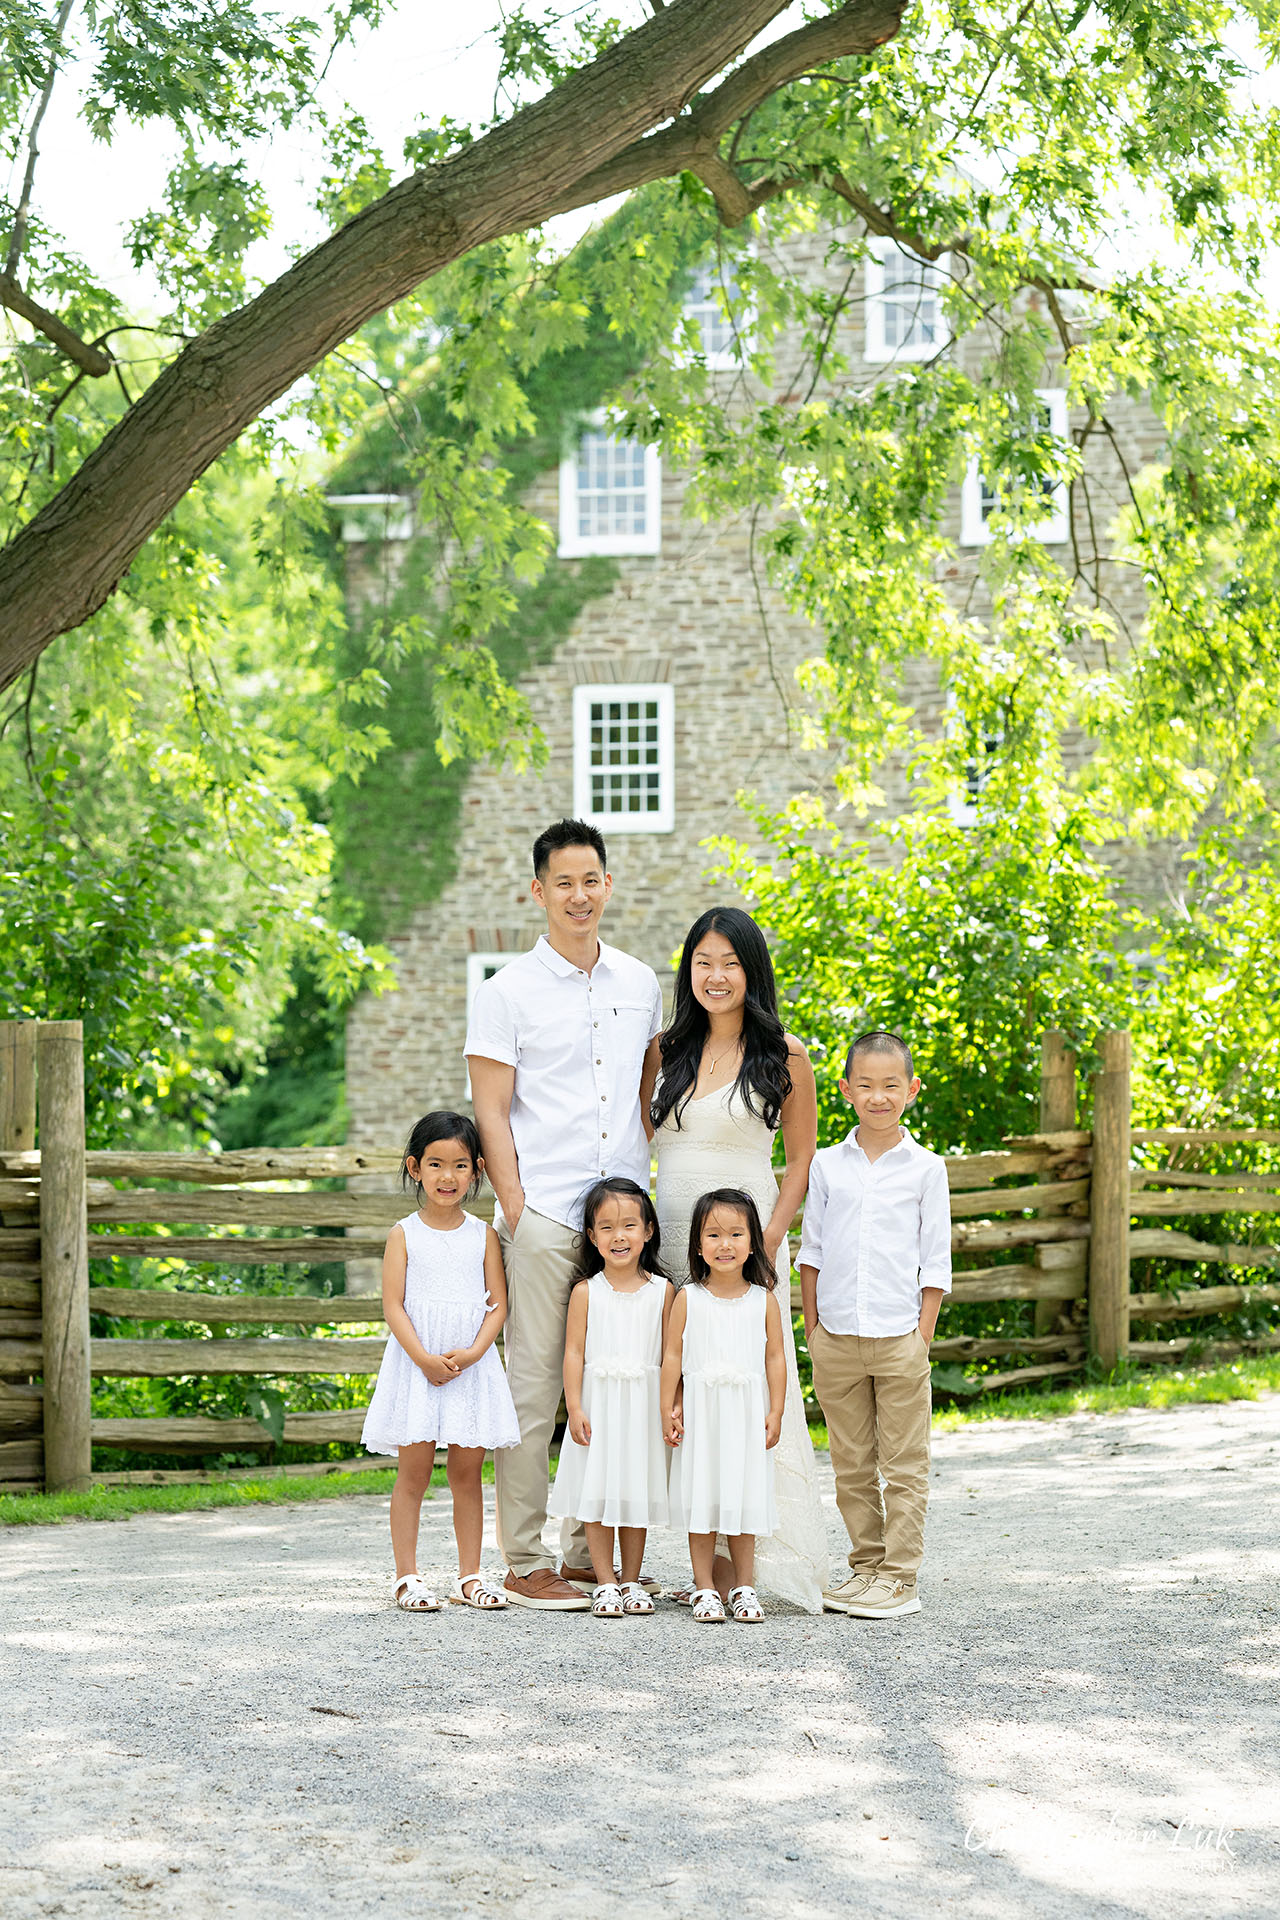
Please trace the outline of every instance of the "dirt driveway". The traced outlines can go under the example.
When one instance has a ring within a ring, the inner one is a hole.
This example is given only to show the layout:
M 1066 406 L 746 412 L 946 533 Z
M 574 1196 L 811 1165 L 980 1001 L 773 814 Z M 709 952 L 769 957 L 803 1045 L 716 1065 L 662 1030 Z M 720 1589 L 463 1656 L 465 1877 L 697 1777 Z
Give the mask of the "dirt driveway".
M 0 1538 L 0 1912 L 9 1920 L 48 1915 L 244 1920 L 478 1913 L 599 1920 L 958 1914 L 1001 1920 L 1065 1916 L 1275 1916 L 1280 1910 L 1280 1396 L 1252 1404 L 975 1427 L 937 1439 L 923 1614 L 878 1624 L 773 1612 L 764 1628 L 699 1629 L 668 1604 L 649 1622 L 463 1612 L 411 1618 L 389 1608 L 385 1499 L 7 1530 Z M 426 1512 L 423 1566 L 449 1569 L 448 1503 L 439 1494 Z M 650 1561 L 662 1576 L 680 1572 L 678 1542 L 661 1535 Z

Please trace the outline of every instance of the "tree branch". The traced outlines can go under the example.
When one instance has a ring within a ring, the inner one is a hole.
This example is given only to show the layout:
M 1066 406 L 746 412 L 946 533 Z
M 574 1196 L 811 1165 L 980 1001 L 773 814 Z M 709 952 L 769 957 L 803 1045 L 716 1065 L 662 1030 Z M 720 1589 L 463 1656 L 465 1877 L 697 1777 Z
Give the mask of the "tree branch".
M 63 36 L 76 0 L 63 0 L 54 27 L 53 46 L 48 70 L 28 136 L 28 150 L 23 182 L 14 219 L 4 271 L 4 278 L 13 279 L 16 275 L 24 249 L 38 153 L 38 135 L 56 80 Z
M 744 204 L 717 169 L 725 166 L 716 149 L 728 129 L 772 94 L 799 77 L 810 77 L 815 63 L 869 53 L 897 34 L 907 0 L 849 0 L 848 4 L 775 41 L 740 66 L 713 91 L 701 97 L 670 126 L 632 143 L 591 173 L 576 180 L 550 207 L 551 214 L 569 211 L 687 169 L 699 175 L 720 202 L 721 195 L 703 170 L 709 166 L 730 206 Z M 746 217 L 747 207 L 729 225 Z
M 54 314 L 26 294 L 6 272 L 0 275 L 0 305 L 20 316 L 58 348 L 60 352 L 83 372 L 95 377 L 102 377 L 109 373 L 113 364 L 112 356 L 100 348 L 85 342 Z
M 56 635 L 82 624 L 108 599 L 149 535 L 196 480 L 259 414 L 360 326 L 455 260 L 490 240 L 541 224 L 561 206 L 584 205 L 597 196 L 591 185 L 614 156 L 652 128 L 682 117 L 690 100 L 787 6 L 789 0 L 682 0 L 664 8 L 529 106 L 453 156 L 398 183 L 248 303 L 194 340 L 145 392 L 57 495 L 0 552 L 0 689 L 12 682 Z M 896 31 L 902 0 L 859 0 L 748 59 L 712 96 L 722 128 L 795 69 L 796 52 L 783 51 L 802 37 L 805 68 L 826 48 L 828 56 L 878 44 Z

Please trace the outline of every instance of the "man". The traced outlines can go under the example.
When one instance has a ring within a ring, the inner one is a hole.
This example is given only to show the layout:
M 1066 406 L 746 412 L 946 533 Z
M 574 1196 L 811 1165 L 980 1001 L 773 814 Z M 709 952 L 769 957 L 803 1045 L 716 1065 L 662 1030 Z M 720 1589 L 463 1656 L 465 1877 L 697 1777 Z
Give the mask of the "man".
M 624 1175 L 648 1188 L 649 1146 L 642 1120 L 641 1083 L 647 1049 L 661 1027 L 661 994 L 655 973 L 645 964 L 600 942 L 596 928 L 613 889 L 602 835 L 588 823 L 561 819 L 534 841 L 532 895 L 546 913 L 547 929 L 534 948 L 480 986 L 475 996 L 465 1046 L 487 1172 L 499 1202 L 495 1222 L 502 1248 L 510 1300 L 504 1339 L 508 1377 L 520 1425 L 521 1445 L 496 1456 L 498 1538 L 509 1568 L 504 1587 L 511 1604 L 546 1610 L 586 1610 L 590 1599 L 565 1573 L 589 1585 L 592 1577 L 582 1526 L 564 1522 L 560 1574 L 541 1544 L 548 1494 L 548 1450 L 561 1394 L 565 1327 L 585 1191 L 604 1173 Z

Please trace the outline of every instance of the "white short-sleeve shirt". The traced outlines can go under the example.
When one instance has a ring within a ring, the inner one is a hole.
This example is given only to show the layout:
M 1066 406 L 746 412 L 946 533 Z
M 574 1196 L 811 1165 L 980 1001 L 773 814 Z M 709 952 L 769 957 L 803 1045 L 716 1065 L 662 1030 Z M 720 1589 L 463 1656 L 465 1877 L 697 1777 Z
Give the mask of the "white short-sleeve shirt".
M 898 1144 L 871 1162 L 859 1144 L 856 1127 L 843 1142 L 816 1152 L 811 1167 L 797 1265 L 817 1268 L 817 1319 L 829 1333 L 867 1337 L 898 1337 L 918 1323 L 922 1288 L 951 1291 L 951 1222 L 946 1164 L 940 1156 L 921 1147 L 904 1127 Z
M 539 1214 L 572 1228 L 581 1225 L 583 1195 L 605 1173 L 632 1178 L 647 1191 L 650 1153 L 640 1114 L 639 1087 L 645 1051 L 662 1026 L 662 995 L 655 972 L 644 963 L 602 942 L 591 973 L 561 956 L 543 935 L 534 947 L 480 985 L 473 999 L 464 1054 L 494 1060 L 516 1068 L 510 1122 L 526 1204 Z

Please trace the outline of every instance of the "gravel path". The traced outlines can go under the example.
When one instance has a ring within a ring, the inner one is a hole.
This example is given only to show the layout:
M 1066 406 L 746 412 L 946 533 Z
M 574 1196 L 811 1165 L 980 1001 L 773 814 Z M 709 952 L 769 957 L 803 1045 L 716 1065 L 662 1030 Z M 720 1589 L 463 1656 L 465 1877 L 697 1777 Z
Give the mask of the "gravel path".
M 971 1915 L 997 1920 L 1068 1916 L 1274 1916 L 1280 1908 L 1276 1759 L 1280 1749 L 1280 1396 L 1214 1408 L 982 1425 L 937 1439 L 923 1614 L 879 1624 L 773 1612 L 764 1628 L 701 1631 L 668 1603 L 648 1622 L 462 1611 L 414 1619 L 389 1609 L 385 1499 L 11 1530 L 0 1536 L 0 1909 L 7 1920 L 53 1915 L 235 1920 L 470 1913 L 622 1920 L 667 1916 Z M 447 1497 L 425 1509 L 423 1566 L 444 1576 L 450 1563 Z M 681 1571 L 676 1541 L 659 1535 L 650 1565 L 663 1577 Z

